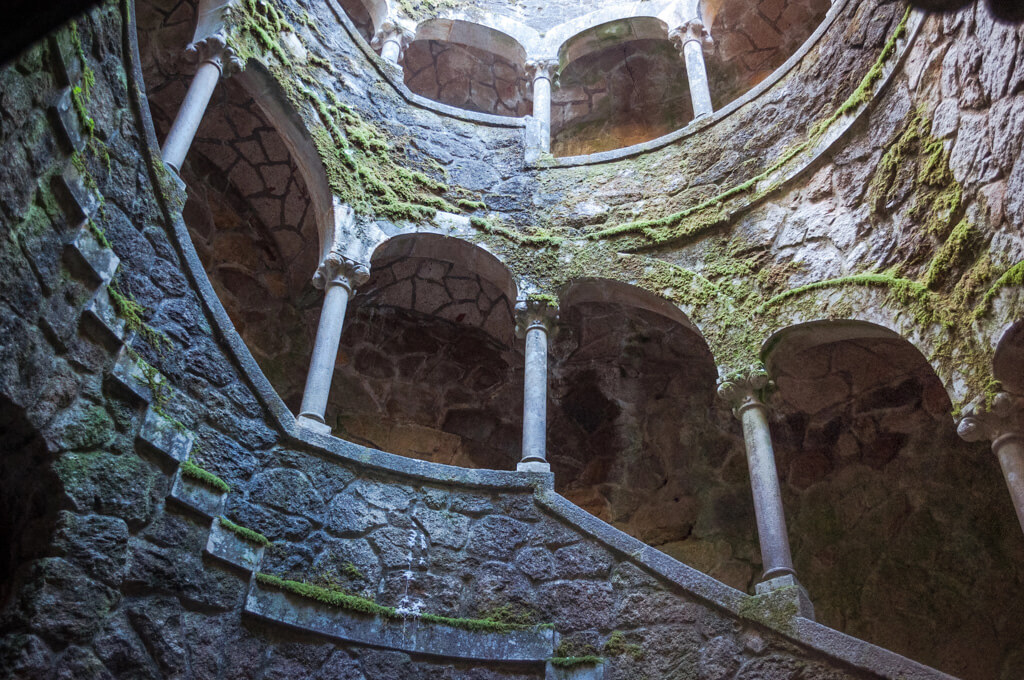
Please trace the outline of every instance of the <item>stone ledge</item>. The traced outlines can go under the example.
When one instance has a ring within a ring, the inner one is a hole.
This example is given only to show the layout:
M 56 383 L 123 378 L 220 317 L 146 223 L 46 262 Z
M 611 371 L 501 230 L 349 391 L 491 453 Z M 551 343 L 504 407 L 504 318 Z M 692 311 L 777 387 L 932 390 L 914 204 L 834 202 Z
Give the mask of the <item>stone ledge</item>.
M 179 431 L 171 420 L 155 412 L 152 408 L 148 408 L 143 422 L 137 436 L 137 440 L 145 445 L 147 449 L 155 452 L 175 463 L 180 463 L 188 459 L 194 442 L 194 437 L 186 432 Z
M 64 259 L 69 271 L 77 278 L 90 280 L 94 287 L 108 284 L 112 279 L 120 263 L 119 257 L 109 248 L 102 244 L 89 226 L 84 224 L 66 245 L 64 252 Z
M 123 344 L 125 335 L 126 323 L 124 319 L 119 316 L 114 308 L 107 290 L 103 288 L 97 292 L 82 311 L 81 322 L 82 332 L 107 350 L 114 351 Z
M 254 578 L 251 583 L 244 610 L 249 615 L 292 628 L 348 642 L 418 654 L 448 658 L 509 663 L 543 663 L 552 656 L 554 645 L 554 631 L 550 629 L 501 633 L 467 631 L 442 624 L 421 622 L 414 619 L 398 622 L 387 621 L 381 618 L 328 607 L 302 597 L 259 584 Z
M 247 541 L 233 532 L 223 527 L 219 517 L 213 519 L 205 551 L 205 552 L 215 558 L 249 572 L 253 572 L 257 570 L 262 559 L 265 547 Z
M 212 519 L 222 514 L 225 500 L 225 494 L 215 490 L 196 480 L 184 476 L 179 469 L 175 474 L 172 484 L 171 491 L 168 498 L 189 509 Z

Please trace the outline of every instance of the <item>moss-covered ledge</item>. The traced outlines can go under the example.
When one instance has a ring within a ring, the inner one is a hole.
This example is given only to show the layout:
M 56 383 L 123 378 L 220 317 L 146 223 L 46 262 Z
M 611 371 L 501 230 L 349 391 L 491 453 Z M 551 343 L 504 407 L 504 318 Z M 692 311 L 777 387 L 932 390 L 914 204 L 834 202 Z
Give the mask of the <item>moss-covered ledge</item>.
M 362 607 L 333 601 L 328 597 L 315 597 L 321 589 L 308 585 L 305 589 L 290 587 L 292 582 L 260 575 L 252 579 L 244 610 L 246 614 L 262 620 L 313 633 L 333 639 L 412 653 L 448 658 L 505 663 L 544 663 L 553 655 L 555 631 L 547 626 L 494 630 L 482 625 L 465 625 L 456 620 L 446 621 L 424 617 L 410 618 L 388 615 L 394 611 L 354 596 L 335 595 L 361 601 Z

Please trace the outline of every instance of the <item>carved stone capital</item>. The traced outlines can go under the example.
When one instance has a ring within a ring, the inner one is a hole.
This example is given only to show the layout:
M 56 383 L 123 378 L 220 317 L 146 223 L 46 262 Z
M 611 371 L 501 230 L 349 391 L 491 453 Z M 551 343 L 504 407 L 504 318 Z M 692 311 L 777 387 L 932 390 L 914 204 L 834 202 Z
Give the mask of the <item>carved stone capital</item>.
M 1013 438 L 1020 438 L 1024 433 L 1024 397 L 1000 391 L 992 399 L 985 402 L 978 401 L 966 407 L 963 415 L 958 424 L 957 430 L 960 437 L 969 442 L 987 440 L 993 442 L 994 447 L 998 441 Z
M 549 335 L 559 317 L 557 306 L 549 300 L 543 299 L 527 299 L 518 300 L 515 308 L 516 316 L 516 335 L 522 339 L 530 329 L 537 328 L 543 328 Z
M 385 42 L 392 41 L 398 42 L 402 53 L 412 41 L 414 36 L 412 32 L 399 25 L 394 19 L 386 19 L 381 25 L 375 33 L 371 41 L 371 46 L 377 49 L 381 49 Z
M 350 293 L 369 279 L 370 272 L 368 267 L 347 257 L 336 251 L 332 250 L 324 259 L 319 266 L 313 278 L 313 285 L 320 289 L 324 289 L 329 285 L 341 285 L 348 289 Z
M 718 396 L 731 406 L 736 417 L 740 417 L 746 409 L 756 406 L 767 408 L 765 401 L 767 393 L 774 388 L 774 384 L 764 366 L 759 363 L 746 370 L 730 374 L 719 380 L 718 391 Z
M 531 58 L 526 61 L 524 66 L 527 75 L 533 80 L 544 78 L 549 80 L 553 80 L 559 63 L 557 58 Z
M 696 42 L 700 44 L 704 52 L 707 53 L 713 49 L 714 43 L 709 30 L 705 26 L 699 19 L 691 19 L 684 24 L 669 31 L 668 35 L 669 39 L 673 42 L 679 52 L 682 53 L 685 45 L 690 42 Z
M 223 77 L 229 77 L 243 70 L 244 64 L 232 48 L 228 46 L 224 33 L 216 33 L 196 42 L 189 44 L 185 49 L 186 57 L 194 64 L 210 63 L 217 67 Z

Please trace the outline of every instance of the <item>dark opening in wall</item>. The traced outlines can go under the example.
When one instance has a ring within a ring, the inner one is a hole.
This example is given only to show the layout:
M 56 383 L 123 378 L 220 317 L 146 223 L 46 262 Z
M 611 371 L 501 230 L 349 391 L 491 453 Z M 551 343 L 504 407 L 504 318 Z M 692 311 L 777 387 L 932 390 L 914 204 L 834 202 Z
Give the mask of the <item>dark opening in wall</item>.
M 784 341 L 773 349 L 773 372 L 779 385 L 773 434 L 796 571 L 811 595 L 819 622 L 970 680 L 1008 676 L 1000 665 L 1018 648 L 1024 632 L 1020 617 L 1006 614 L 1024 607 L 1024 543 L 999 466 L 985 442 L 969 444 L 958 438 L 946 391 L 921 353 L 905 340 L 874 335 L 805 346 Z
M 354 25 L 361 36 L 369 43 L 373 38 L 375 31 L 375 22 L 370 10 L 362 0 L 338 0 L 340 5 Z
M 519 117 L 532 114 L 532 90 L 525 72 L 525 50 L 512 38 L 496 30 L 472 22 L 436 19 L 421 24 L 414 39 L 405 52 L 403 67 L 405 83 L 413 92 L 442 103 L 477 112 L 505 116 Z
M 571 295 L 562 309 L 560 329 L 552 345 L 548 439 L 549 456 L 557 490 L 586 510 L 652 546 L 739 589 L 747 590 L 761 572 L 754 527 L 753 510 L 740 431 L 731 414 L 715 402 L 716 367 L 702 338 L 678 322 L 651 311 L 611 301 L 574 302 Z
M 30 560 L 47 555 L 60 507 L 62 485 L 50 466 L 56 456 L 48 451 L 44 441 L 27 420 L 25 412 L 0 394 L 0 547 L 0 607 L 7 608 L 16 587 L 16 575 L 20 567 Z
M 669 41 L 665 24 L 653 18 L 636 18 L 601 25 L 575 36 L 564 45 L 561 51 L 562 68 L 552 90 L 552 153 L 556 156 L 580 155 L 624 147 L 659 137 L 684 126 L 694 118 L 684 63 L 675 46 Z

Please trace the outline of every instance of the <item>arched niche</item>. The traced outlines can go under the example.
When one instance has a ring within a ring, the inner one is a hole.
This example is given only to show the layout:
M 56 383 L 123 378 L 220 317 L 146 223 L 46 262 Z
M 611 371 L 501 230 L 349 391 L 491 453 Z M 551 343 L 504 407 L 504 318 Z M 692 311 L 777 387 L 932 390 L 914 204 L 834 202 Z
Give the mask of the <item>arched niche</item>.
M 681 311 L 657 296 L 627 284 L 598 279 L 576 281 L 560 291 L 560 319 L 551 342 L 548 454 L 558 491 L 584 509 L 658 549 L 739 589 L 750 589 L 760 570 L 751 497 L 738 422 L 715 398 L 717 368 L 705 341 Z
M 920 351 L 889 328 L 861 321 L 821 321 L 806 322 L 777 332 L 765 344 L 764 359 L 778 387 L 771 399 L 773 441 L 797 575 L 809 591 L 819 621 L 960 677 L 998 677 L 1000 666 L 1017 647 L 1024 625 L 1002 613 L 1021 606 L 1024 596 L 1004 585 L 1024 579 L 1024 544 L 998 465 L 983 443 L 968 444 L 958 437 L 944 386 Z
M 785 62 L 812 34 L 825 17 L 832 3 L 828 0 L 779 0 L 754 4 L 741 0 L 707 0 L 701 3 L 702 17 L 714 40 L 712 51 L 706 58 L 710 89 L 715 109 L 726 105 L 758 84 Z
M 525 71 L 526 51 L 516 39 L 496 29 L 468 21 L 449 19 L 432 19 L 420 24 L 412 41 L 405 52 L 403 67 L 405 83 L 413 92 L 442 103 L 477 112 L 517 117 L 532 113 L 532 93 Z
M 551 120 L 552 152 L 555 156 L 583 155 L 631 145 L 659 137 L 684 126 L 694 118 L 684 64 L 676 48 L 668 38 L 668 25 L 657 17 L 634 17 L 613 21 L 590 28 L 569 38 L 559 49 L 560 73 L 553 87 Z
M 522 415 L 522 357 L 515 344 L 513 309 L 517 290 L 510 274 L 494 256 L 469 242 L 433 234 L 408 234 L 391 238 L 376 249 L 372 257 L 370 280 L 360 287 L 349 305 L 326 416 L 337 436 L 400 455 L 471 468 L 514 469 L 519 456 Z

